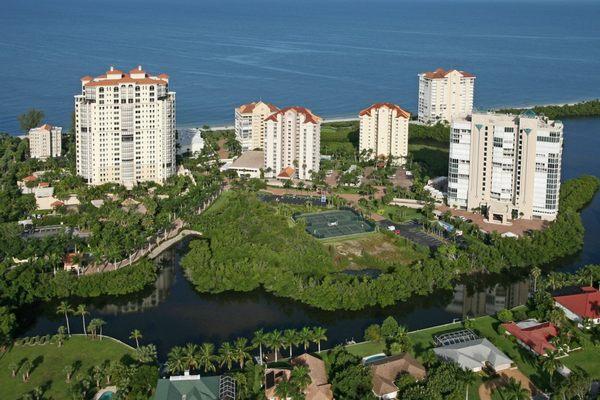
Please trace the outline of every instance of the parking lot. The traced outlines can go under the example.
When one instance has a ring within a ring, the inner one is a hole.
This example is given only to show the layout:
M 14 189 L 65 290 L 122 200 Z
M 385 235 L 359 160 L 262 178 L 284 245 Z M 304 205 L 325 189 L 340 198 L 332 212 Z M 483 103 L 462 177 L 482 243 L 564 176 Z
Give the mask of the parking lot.
M 422 226 L 415 222 L 411 222 L 404 224 L 395 224 L 391 221 L 386 219 L 378 222 L 381 229 L 388 230 L 388 226 L 394 226 L 400 235 L 420 245 L 425 246 L 431 249 L 436 249 L 445 243 L 438 237 L 423 231 Z

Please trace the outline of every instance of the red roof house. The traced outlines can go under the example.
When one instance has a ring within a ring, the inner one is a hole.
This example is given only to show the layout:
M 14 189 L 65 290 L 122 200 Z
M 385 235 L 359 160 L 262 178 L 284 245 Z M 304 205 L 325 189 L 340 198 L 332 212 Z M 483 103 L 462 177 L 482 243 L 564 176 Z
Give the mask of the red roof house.
M 295 170 L 294 168 L 288 166 L 283 169 L 282 170 L 278 175 L 277 177 L 281 179 L 290 179 L 294 176 Z
M 559 335 L 558 328 L 550 322 L 539 323 L 534 320 L 528 320 L 517 323 L 513 322 L 505 323 L 501 324 L 507 331 L 509 333 L 517 338 L 521 344 L 539 355 L 545 355 L 548 350 L 556 350 L 555 346 L 551 343 L 551 339 Z
M 567 311 L 567 317 L 573 320 L 582 320 L 586 318 L 593 320 L 594 323 L 600 323 L 600 291 L 592 287 L 582 287 L 580 293 L 567 295 L 557 296 L 554 297 L 555 302 L 562 308 Z M 573 315 L 569 315 L 570 312 Z M 578 318 L 574 318 L 575 315 Z

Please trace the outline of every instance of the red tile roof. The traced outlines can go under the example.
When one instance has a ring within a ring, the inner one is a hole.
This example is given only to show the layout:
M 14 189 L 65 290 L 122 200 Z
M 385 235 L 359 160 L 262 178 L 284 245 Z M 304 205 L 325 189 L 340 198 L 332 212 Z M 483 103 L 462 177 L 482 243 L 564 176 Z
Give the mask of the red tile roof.
M 540 355 L 544 355 L 549 350 L 556 350 L 555 346 L 549 341 L 553 338 L 559 335 L 558 328 L 550 322 L 541 323 L 530 327 L 524 328 L 519 327 L 516 323 L 511 322 L 509 323 L 503 323 L 502 326 L 511 334 L 531 348 L 535 352 Z
M 141 68 L 143 67 L 139 66 L 133 69 L 128 73 L 132 74 L 145 74 L 145 71 Z
M 279 110 L 279 108 L 274 105 L 270 103 L 259 101 L 260 102 L 255 102 L 244 104 L 238 107 L 239 112 L 242 113 L 250 113 L 253 111 L 257 104 L 262 103 L 266 105 L 268 105 L 267 106 L 271 112 L 275 112 Z
M 80 79 L 84 82 L 84 87 L 108 86 L 126 83 L 139 84 L 146 84 L 167 85 L 168 75 L 164 74 L 159 75 L 158 77 L 148 76 L 145 71 L 138 69 L 142 67 L 134 68 L 130 73 L 133 74 L 143 74 L 146 76 L 142 78 L 132 78 L 129 74 L 125 74 L 121 71 L 115 69 L 107 71 L 106 75 L 101 75 L 94 78 L 89 76 L 86 76 Z M 120 75 L 120 77 L 112 77 L 115 75 Z M 111 78 L 107 78 L 110 74 Z
M 63 206 L 65 204 L 61 201 L 57 200 L 58 201 L 55 201 L 51 203 L 51 207 L 55 208 Z
M 317 124 L 321 122 L 321 118 L 318 116 L 312 113 L 312 111 L 308 109 L 303 107 L 294 106 L 292 107 L 287 107 L 280 110 L 270 115 L 269 117 L 265 118 L 265 121 L 271 120 L 272 121 L 277 121 L 277 116 L 282 115 L 289 111 L 294 111 L 299 114 L 305 115 L 305 123 Z
M 596 319 L 600 318 L 600 291 L 592 287 L 582 287 L 581 289 L 582 293 L 569 295 L 557 296 L 553 297 L 555 301 L 575 314 L 582 318 Z
M 51 131 L 52 130 L 52 126 L 48 124 L 43 124 L 45 125 L 42 125 L 36 128 L 37 129 L 42 129 L 47 131 Z
M 367 115 L 371 115 L 371 111 L 377 109 L 379 109 L 385 107 L 390 108 L 388 109 L 396 110 L 398 115 L 403 117 L 409 119 L 411 114 L 399 106 L 392 103 L 386 102 L 379 102 L 381 103 L 376 103 L 369 107 L 361 111 L 360 110 L 359 116 Z
M 281 171 L 278 176 L 280 178 L 290 178 L 294 176 L 295 170 L 294 168 L 288 166 Z
M 49 187 L 50 185 L 50 183 L 48 182 L 40 182 L 38 185 L 38 187 Z
M 33 175 L 30 175 L 23 178 L 24 183 L 25 182 L 32 182 L 38 179 Z
M 442 68 L 439 68 L 432 72 L 425 72 L 424 74 L 426 78 L 433 79 L 439 79 L 444 78 L 450 73 L 454 71 L 456 71 L 460 73 L 463 77 L 474 77 L 476 76 L 472 74 L 465 71 L 461 71 L 452 69 L 447 71 Z

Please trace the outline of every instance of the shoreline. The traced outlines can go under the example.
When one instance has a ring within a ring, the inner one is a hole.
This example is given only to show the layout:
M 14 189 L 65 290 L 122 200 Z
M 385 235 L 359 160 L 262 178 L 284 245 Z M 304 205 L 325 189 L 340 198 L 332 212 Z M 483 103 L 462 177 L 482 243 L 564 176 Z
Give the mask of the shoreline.
M 577 101 L 566 103 L 527 104 L 523 105 L 506 105 L 489 108 L 488 110 L 517 109 L 531 109 L 535 107 L 548 107 L 555 106 L 559 107 L 566 106 L 573 106 L 585 102 L 597 100 L 597 98 L 591 99 L 584 99 Z M 224 130 L 232 130 L 236 127 L 233 124 L 221 121 L 214 123 L 215 127 L 209 123 L 198 123 L 182 124 L 177 126 L 177 129 L 193 129 L 191 128 L 200 129 L 204 125 L 209 126 L 211 130 L 215 131 Z M 335 116 L 323 117 L 323 123 L 347 122 L 352 121 L 357 121 L 360 119 L 355 115 L 339 115 Z M 415 124 L 420 124 L 416 121 L 411 120 L 410 123 Z M 484 111 L 484 109 L 478 110 L 475 106 L 473 110 Z M 588 118 L 597 118 L 592 116 Z

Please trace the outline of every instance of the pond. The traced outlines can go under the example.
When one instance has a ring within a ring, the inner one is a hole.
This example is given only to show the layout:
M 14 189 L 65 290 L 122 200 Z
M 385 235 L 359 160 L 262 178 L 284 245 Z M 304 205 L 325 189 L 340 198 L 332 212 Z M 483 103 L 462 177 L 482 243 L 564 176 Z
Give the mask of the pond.
M 102 298 L 85 301 L 92 313 L 88 318 L 102 318 L 107 322 L 104 333 L 130 343 L 129 334 L 134 329 L 139 329 L 144 334 L 141 343 L 156 343 L 161 360 L 172 346 L 193 342 L 211 341 L 217 343 L 241 336 L 251 336 L 254 331 L 261 328 L 266 330 L 320 326 L 327 328 L 328 344 L 336 344 L 348 340 L 361 340 L 364 329 L 370 324 L 378 323 L 391 314 L 401 323 L 412 330 L 449 322 L 467 315 L 474 316 L 494 313 L 501 309 L 522 304 L 527 300 L 530 286 L 527 277 L 507 273 L 483 278 L 470 278 L 467 284 L 459 284 L 452 290 L 440 290 L 428 297 L 414 297 L 409 301 L 385 308 L 373 308 L 355 312 L 339 311 L 331 312 L 319 310 L 291 300 L 276 297 L 261 290 L 244 293 L 227 293 L 215 295 L 198 294 L 184 277 L 178 262 L 186 251 L 187 243 L 182 243 L 160 255 L 161 272 L 153 289 L 135 295 L 116 298 Z M 595 152 L 600 146 L 600 119 L 565 120 L 565 152 L 563 160 L 563 180 L 587 173 L 600 176 L 600 159 Z M 560 263 L 556 268 L 563 271 L 573 271 L 583 265 L 600 261 L 600 201 L 597 195 L 582 214 L 586 231 L 585 244 L 582 252 Z M 54 332 L 64 321 L 56 312 L 56 304 L 44 304 L 24 312 L 26 335 L 41 335 Z M 82 326 L 79 317 L 71 317 L 71 325 L 74 332 L 81 332 Z M 78 304 L 78 300 L 72 299 L 71 304 Z

